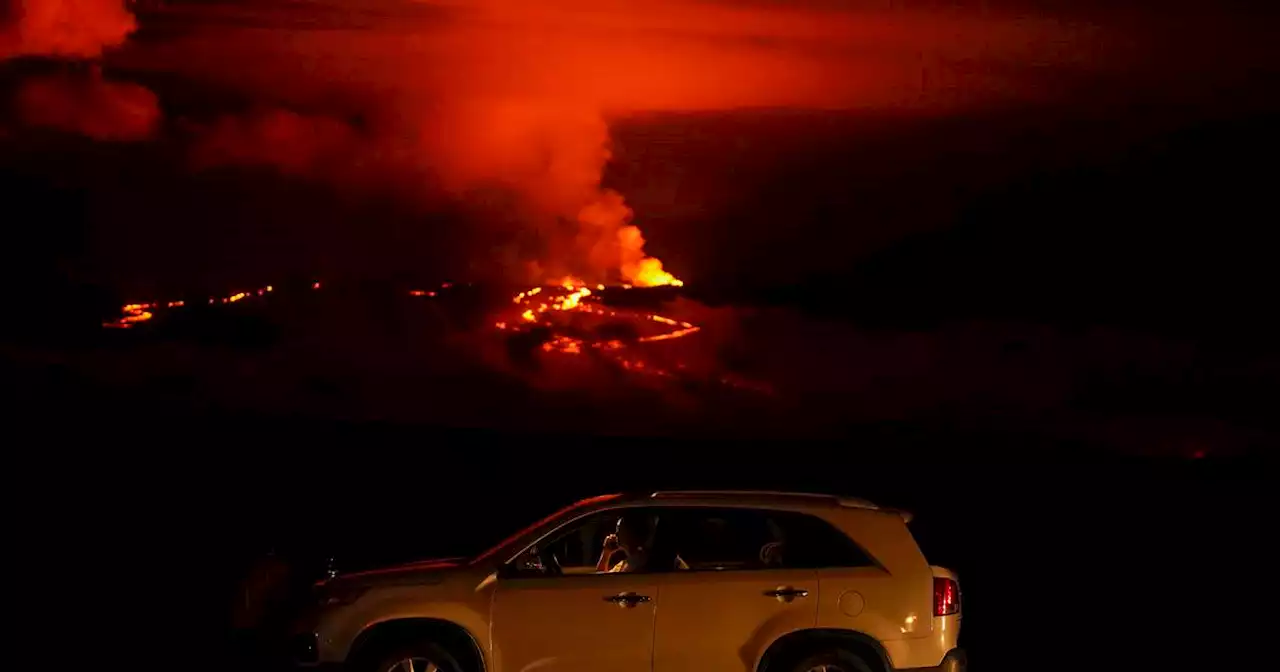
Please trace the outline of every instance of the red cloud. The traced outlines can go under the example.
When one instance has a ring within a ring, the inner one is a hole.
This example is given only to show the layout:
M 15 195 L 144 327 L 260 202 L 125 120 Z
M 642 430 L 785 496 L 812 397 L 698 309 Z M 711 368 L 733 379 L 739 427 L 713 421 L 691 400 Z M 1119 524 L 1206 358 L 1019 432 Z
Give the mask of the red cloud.
M 135 18 L 125 7 L 123 0 L 14 0 L 17 22 L 0 33 L 0 58 L 27 55 L 65 57 L 98 58 L 106 48 L 120 45 L 136 28 Z
M 17 94 L 15 107 L 24 126 L 49 128 L 106 141 L 135 141 L 148 139 L 156 133 L 161 116 L 157 98 L 150 90 L 135 84 L 107 81 L 96 70 L 87 78 L 63 75 L 31 79 L 23 83 Z

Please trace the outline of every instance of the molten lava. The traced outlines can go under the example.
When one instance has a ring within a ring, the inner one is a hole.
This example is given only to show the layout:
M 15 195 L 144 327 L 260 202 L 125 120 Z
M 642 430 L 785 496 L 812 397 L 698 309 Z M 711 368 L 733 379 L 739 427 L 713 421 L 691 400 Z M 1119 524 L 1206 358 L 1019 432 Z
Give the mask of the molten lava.
M 603 297 L 612 292 L 630 292 L 634 287 L 628 283 L 610 287 L 597 283 L 593 289 L 577 278 L 565 277 L 550 285 L 532 287 L 513 296 L 511 305 L 501 311 L 492 328 L 510 338 L 520 334 L 531 336 L 533 349 L 549 355 L 591 356 L 623 372 L 672 379 L 685 365 L 677 363 L 672 371 L 644 359 L 639 351 L 643 344 L 680 339 L 699 332 L 701 326 L 637 308 L 608 305 Z M 183 300 L 124 304 L 120 317 L 103 323 L 105 328 L 126 329 L 151 320 L 164 311 L 188 305 Z M 232 304 L 263 297 L 275 290 L 271 284 L 257 289 L 207 298 L 209 305 Z M 433 289 L 414 289 L 406 291 L 408 296 L 423 299 L 451 296 L 452 283 L 446 282 Z M 657 276 L 658 285 L 682 286 L 677 278 Z M 718 383 L 746 389 L 750 387 L 722 377 Z M 321 283 L 314 280 L 309 289 L 320 290 Z M 660 263 L 652 268 L 661 271 Z
M 172 301 L 127 304 L 121 307 L 121 316 L 115 319 L 104 322 L 103 326 L 107 328 L 122 329 L 130 328 L 140 323 L 148 321 L 155 317 L 154 310 L 163 309 L 181 308 L 187 304 L 184 300 L 170 300 Z M 254 290 L 237 292 L 224 297 L 210 297 L 207 301 L 209 305 L 235 303 L 250 298 L 263 296 L 275 290 L 271 284 Z
M 700 328 L 694 324 L 647 312 L 609 306 L 601 298 L 607 287 L 597 284 L 595 292 L 576 278 L 567 278 L 552 286 L 535 287 L 517 294 L 512 299 L 519 318 L 499 320 L 494 325 L 497 330 L 527 334 L 537 328 L 545 335 L 540 345 L 542 352 L 569 355 L 592 353 L 606 359 L 622 370 L 671 378 L 671 373 L 659 367 L 648 364 L 634 353 L 636 346 L 643 343 L 681 338 L 698 332 Z M 680 280 L 668 275 L 667 279 L 655 275 L 655 284 L 681 286 Z M 620 289 L 629 290 L 632 285 L 620 285 Z M 653 268 L 661 271 L 660 263 Z

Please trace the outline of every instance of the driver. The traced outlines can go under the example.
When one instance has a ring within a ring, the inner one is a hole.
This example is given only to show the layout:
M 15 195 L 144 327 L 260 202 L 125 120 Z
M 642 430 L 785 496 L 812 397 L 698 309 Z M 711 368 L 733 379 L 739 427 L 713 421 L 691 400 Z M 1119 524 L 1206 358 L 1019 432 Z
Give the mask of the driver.
M 605 538 L 602 551 L 596 566 L 598 572 L 618 573 L 642 571 L 647 564 L 648 554 L 645 545 L 649 529 L 648 519 L 636 513 L 624 513 L 617 521 L 615 532 Z M 620 551 L 625 554 L 625 558 L 610 567 L 609 563 L 614 555 Z

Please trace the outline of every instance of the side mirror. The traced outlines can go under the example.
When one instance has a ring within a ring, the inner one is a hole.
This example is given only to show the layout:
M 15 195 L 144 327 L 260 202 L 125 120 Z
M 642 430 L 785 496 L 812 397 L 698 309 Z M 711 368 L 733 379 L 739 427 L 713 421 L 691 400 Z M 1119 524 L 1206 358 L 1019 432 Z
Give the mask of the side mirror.
M 499 577 L 514 578 L 534 576 L 542 576 L 546 574 L 546 567 L 537 548 L 530 548 L 525 552 L 499 570 Z
M 546 569 L 542 559 L 536 548 L 532 548 L 517 560 L 517 568 L 520 574 L 546 574 Z

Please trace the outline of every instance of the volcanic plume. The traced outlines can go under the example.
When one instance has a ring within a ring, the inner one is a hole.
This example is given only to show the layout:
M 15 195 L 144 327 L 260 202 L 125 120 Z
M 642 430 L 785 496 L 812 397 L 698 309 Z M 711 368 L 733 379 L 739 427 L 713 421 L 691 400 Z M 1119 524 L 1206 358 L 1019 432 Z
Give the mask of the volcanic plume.
M 1017 62 L 1047 60 L 1065 68 L 1085 67 L 1090 52 L 1071 49 L 1071 30 L 1055 23 L 1024 18 L 965 18 L 930 12 L 831 11 L 800 4 L 781 6 L 666 0 L 640 5 L 619 0 L 526 2 L 515 0 L 417 1 L 285 3 L 267 0 L 249 3 L 181 4 L 168 11 L 170 21 L 190 24 L 171 35 L 128 46 L 112 62 L 133 72 L 170 71 L 191 82 L 236 92 L 253 101 L 252 110 L 230 109 L 214 122 L 198 121 L 193 153 L 195 166 L 256 165 L 317 179 L 341 189 L 396 183 L 400 195 L 447 193 L 487 215 L 474 224 L 491 230 L 491 253 L 506 264 L 511 280 L 554 283 L 567 275 L 592 283 L 671 284 L 677 276 L 645 252 L 644 217 L 607 184 L 606 168 L 612 155 L 611 121 L 642 113 L 774 107 L 817 109 L 947 108 L 1039 93 L 1035 88 L 1017 86 Z M 976 58 L 1001 66 L 980 71 L 955 66 Z M 504 218 L 520 221 L 520 232 L 498 230 Z
M 30 78 L 19 83 L 13 104 L 19 121 L 25 127 L 46 128 L 81 135 L 100 141 L 135 141 L 150 138 L 157 129 L 161 115 L 157 97 L 143 86 L 104 78 L 99 65 Z M 108 49 L 121 46 L 138 25 L 121 0 L 17 0 L 12 22 L 0 31 L 0 60 L 17 57 L 41 57 L 76 61 L 100 59 Z
M 95 67 L 87 74 L 55 75 L 31 79 L 22 83 L 16 97 L 16 106 L 20 119 L 25 126 L 36 128 L 44 127 L 82 135 L 99 141 L 134 141 L 147 139 L 156 131 L 160 118 L 158 100 L 154 93 L 144 87 L 130 83 L 107 81 Z
M 121 45 L 137 26 L 134 16 L 126 9 L 123 0 L 14 0 L 13 23 L 0 30 L 0 58 L 19 56 L 48 56 L 64 58 L 99 58 L 105 49 Z
M 408 198 L 446 194 L 476 211 L 475 226 L 494 228 L 492 250 L 507 265 L 506 276 L 531 288 L 515 301 L 524 312 L 504 322 L 510 331 L 541 335 L 562 352 L 611 347 L 613 323 L 583 326 L 596 318 L 623 318 L 639 343 L 691 335 L 698 325 L 643 311 L 620 313 L 597 307 L 599 286 L 680 286 L 681 279 L 645 250 L 644 219 L 605 178 L 614 151 L 611 121 L 652 112 L 778 107 L 814 109 L 901 108 L 932 110 L 978 105 L 1003 97 L 1035 95 L 1034 89 L 1009 85 L 1017 70 L 992 68 L 955 86 L 964 71 L 952 65 L 975 57 L 1006 66 L 1027 58 L 1043 58 L 1053 37 L 1052 56 L 1061 67 L 1079 67 L 1089 58 L 1070 49 L 1069 32 L 1054 24 L 998 18 L 967 19 L 924 11 L 891 13 L 875 10 L 833 12 L 806 6 L 744 7 L 729 3 L 662 0 L 642 6 L 617 0 L 361 2 L 179 4 L 166 11 L 167 21 L 186 28 L 120 47 L 135 26 L 120 2 L 30 2 L 20 17 L 10 52 L 106 59 L 108 71 L 144 78 L 150 73 L 176 74 L 189 85 L 227 91 L 244 102 L 178 119 L 189 167 L 200 170 L 266 167 L 288 177 L 321 181 L 339 192 L 385 192 Z M 107 80 L 94 68 L 89 78 L 29 82 L 18 99 L 24 121 L 106 140 L 136 140 L 154 136 L 159 122 L 158 99 L 142 86 Z M 560 298 L 532 304 L 526 299 L 539 287 Z M 503 219 L 519 221 L 519 236 L 496 230 Z M 644 331 L 656 324 L 673 329 L 654 334 Z M 124 317 L 140 317 L 136 303 Z

